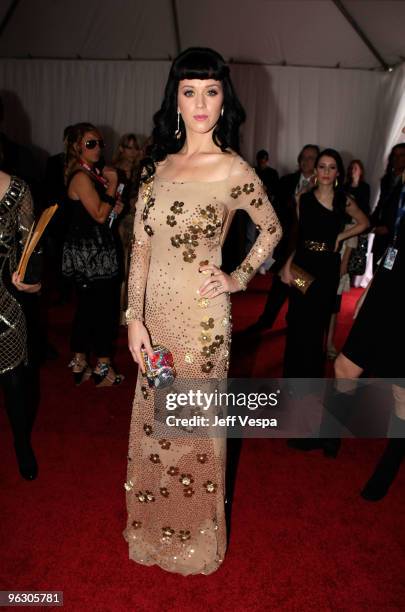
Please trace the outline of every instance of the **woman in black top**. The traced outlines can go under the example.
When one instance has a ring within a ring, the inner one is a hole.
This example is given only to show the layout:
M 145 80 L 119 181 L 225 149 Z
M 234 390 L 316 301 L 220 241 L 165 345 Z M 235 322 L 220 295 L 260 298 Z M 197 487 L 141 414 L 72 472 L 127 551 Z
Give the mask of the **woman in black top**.
M 323 377 L 325 361 L 325 336 L 334 307 L 339 280 L 340 268 L 340 243 L 350 237 L 359 234 L 367 228 L 368 222 L 367 218 L 357 205 L 338 188 L 344 180 L 344 167 L 339 153 L 332 149 L 325 149 L 318 156 L 315 166 L 317 181 L 316 187 L 310 192 L 298 195 L 298 211 L 299 220 L 296 249 L 287 261 L 281 272 L 282 280 L 291 286 L 293 282 L 291 267 L 292 262 L 314 277 L 314 280 L 304 295 L 292 285 L 289 300 L 288 323 L 284 364 L 284 376 L 294 378 L 306 377 L 315 378 Z M 347 214 L 353 219 L 354 223 L 350 228 L 344 229 Z
M 91 371 L 87 362 L 87 356 L 93 350 L 99 360 L 93 372 L 93 378 L 98 386 L 107 386 L 120 384 L 124 376 L 116 374 L 111 364 L 111 357 L 114 337 L 117 329 L 119 310 L 119 269 L 116 245 L 111 230 L 111 223 L 114 217 L 111 213 L 119 214 L 122 210 L 122 204 L 116 202 L 117 174 L 114 169 L 105 166 L 101 174 L 96 168 L 104 144 L 99 131 L 92 124 L 81 123 L 72 127 L 69 136 L 66 159 L 66 179 L 68 199 L 68 206 L 72 206 L 72 219 L 65 241 L 63 255 L 63 271 L 65 275 L 74 278 L 78 295 L 78 303 L 71 338 L 71 348 L 74 354 L 71 364 L 76 385 L 91 377 Z
M 361 257 L 360 262 L 366 265 L 366 261 L 368 246 L 368 229 L 362 235 L 355 238 L 344 243 L 341 252 L 341 269 L 340 274 L 341 280 L 339 284 L 338 293 L 333 314 L 331 318 L 328 334 L 327 351 L 328 358 L 334 360 L 337 356 L 337 351 L 334 344 L 334 339 L 338 314 L 341 306 L 342 294 L 350 289 L 350 274 L 363 274 L 359 271 L 353 272 L 350 265 L 354 256 L 354 261 L 358 261 L 358 257 Z M 352 198 L 363 213 L 369 217 L 370 213 L 370 186 L 364 180 L 364 166 L 360 160 L 356 159 L 350 162 L 347 172 L 347 179 L 344 188 L 345 192 Z M 350 218 L 346 221 L 350 222 Z

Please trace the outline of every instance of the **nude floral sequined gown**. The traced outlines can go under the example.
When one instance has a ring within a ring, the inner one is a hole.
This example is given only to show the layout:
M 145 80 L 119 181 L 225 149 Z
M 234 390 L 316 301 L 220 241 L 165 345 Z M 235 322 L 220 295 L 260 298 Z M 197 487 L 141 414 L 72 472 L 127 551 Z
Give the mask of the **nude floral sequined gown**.
M 253 169 L 235 154 L 229 178 L 213 182 L 175 182 L 155 176 L 152 189 L 146 185 L 141 191 L 136 210 L 129 282 L 128 318 L 144 320 L 153 344 L 162 344 L 173 353 L 178 379 L 225 379 L 228 371 L 231 325 L 230 300 L 226 293 L 211 299 L 200 297 L 197 292 L 206 277 L 199 273 L 199 266 L 204 262 L 221 266 L 221 230 L 229 212 L 244 208 L 258 227 L 259 236 L 251 251 L 238 269 L 232 273 L 243 287 L 273 250 L 281 236 L 280 225 L 261 183 Z M 163 569 L 185 575 L 214 573 L 223 560 L 226 547 L 226 532 L 224 502 L 226 442 L 219 438 L 173 437 L 161 440 L 154 430 L 154 392 L 145 384 L 145 380 L 139 373 L 135 394 L 130 433 L 126 488 L 128 520 L 124 536 L 128 542 L 130 559 L 146 565 L 158 565 Z

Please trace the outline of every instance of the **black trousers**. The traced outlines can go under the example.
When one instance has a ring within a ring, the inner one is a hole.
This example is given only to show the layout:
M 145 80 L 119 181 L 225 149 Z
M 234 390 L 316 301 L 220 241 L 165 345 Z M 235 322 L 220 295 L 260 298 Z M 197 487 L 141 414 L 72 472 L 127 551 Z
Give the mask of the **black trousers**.
M 270 328 L 272 327 L 282 307 L 288 298 L 289 294 L 289 286 L 285 283 L 283 283 L 278 274 L 273 274 L 272 285 L 269 292 L 263 313 L 260 316 L 259 320 L 264 323 Z
M 297 378 L 320 378 L 324 376 L 325 362 L 325 340 L 333 310 L 339 280 L 339 276 L 331 274 L 330 278 L 316 279 L 309 288 L 305 295 L 301 293 L 296 289 L 292 288 L 289 295 L 288 323 L 284 359 L 284 368 L 283 373 L 284 377 Z
M 98 356 L 111 356 L 113 349 L 113 344 L 118 332 L 119 316 L 119 296 L 120 282 L 118 278 L 90 282 L 85 286 L 77 286 L 77 306 L 73 324 L 71 339 L 71 350 L 76 353 L 88 353 L 93 352 Z
M 0 375 L 0 384 L 3 389 L 6 410 L 13 434 L 14 438 L 15 444 L 19 446 L 25 445 L 29 440 L 35 417 L 36 407 L 36 403 L 32 391 L 31 379 L 32 377 L 30 371 L 23 363 L 12 370 Z

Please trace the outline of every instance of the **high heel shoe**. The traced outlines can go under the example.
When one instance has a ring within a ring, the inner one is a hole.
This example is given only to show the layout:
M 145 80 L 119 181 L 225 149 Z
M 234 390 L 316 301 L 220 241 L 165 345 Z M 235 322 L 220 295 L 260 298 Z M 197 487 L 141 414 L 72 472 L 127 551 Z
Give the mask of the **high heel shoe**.
M 72 370 L 73 377 L 76 387 L 87 380 L 91 377 L 91 369 L 88 365 L 87 361 L 85 359 L 74 357 L 68 365 L 68 367 L 73 369 Z
M 37 478 L 38 472 L 38 466 L 35 455 L 31 446 L 32 445 L 28 442 L 23 443 L 15 443 L 14 446 L 18 464 L 20 473 L 22 477 L 26 480 L 32 481 Z
M 97 387 L 117 386 L 117 385 L 121 384 L 125 377 L 121 374 L 116 374 L 110 363 L 102 362 L 98 362 L 96 368 L 93 370 L 92 377 Z

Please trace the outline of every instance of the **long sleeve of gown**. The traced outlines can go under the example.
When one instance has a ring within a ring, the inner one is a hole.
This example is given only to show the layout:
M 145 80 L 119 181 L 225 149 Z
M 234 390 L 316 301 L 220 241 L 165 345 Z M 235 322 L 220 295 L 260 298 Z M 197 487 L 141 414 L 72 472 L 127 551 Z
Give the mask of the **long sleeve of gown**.
M 229 197 L 230 209 L 242 209 L 247 212 L 259 231 L 258 237 L 244 260 L 231 274 L 239 283 L 242 289 L 246 289 L 247 285 L 258 269 L 272 253 L 282 235 L 282 230 L 277 216 L 270 202 L 263 185 L 256 173 L 246 162 L 240 162 L 240 172 L 231 176 L 229 180 L 230 190 Z
M 23 189 L 23 193 L 18 212 L 18 228 L 19 240 L 21 247 L 24 247 L 26 241 L 32 225 L 34 220 L 33 204 L 31 194 L 28 186 L 24 184 Z
M 151 196 L 152 183 L 145 184 L 141 187 L 136 205 L 132 246 L 130 257 L 130 268 L 128 282 L 128 307 L 126 313 L 126 317 L 127 323 L 133 320 L 144 320 L 144 302 L 151 252 L 150 229 L 147 223 L 147 211 L 149 207 L 153 205 L 154 200 Z

